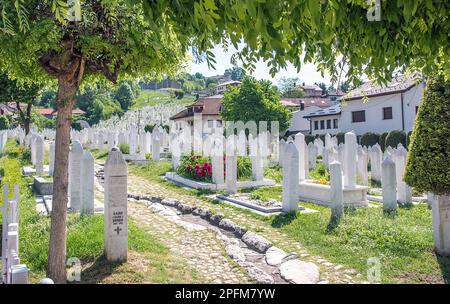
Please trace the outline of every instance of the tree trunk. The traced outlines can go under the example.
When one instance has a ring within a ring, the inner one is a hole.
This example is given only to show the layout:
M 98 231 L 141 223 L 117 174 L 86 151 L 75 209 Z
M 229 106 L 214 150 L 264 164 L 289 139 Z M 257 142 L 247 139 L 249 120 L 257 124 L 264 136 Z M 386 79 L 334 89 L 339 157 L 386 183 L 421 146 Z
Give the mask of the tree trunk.
M 80 57 L 77 62 L 71 64 L 71 68 L 58 75 L 58 90 L 56 102 L 58 110 L 56 124 L 55 153 L 53 195 L 53 206 L 51 214 L 51 225 L 49 249 L 48 260 L 48 275 L 56 283 L 66 283 L 66 233 L 67 215 L 68 193 L 68 169 L 69 157 L 70 133 L 72 114 L 72 110 L 75 103 L 75 97 L 83 76 L 84 62 Z
M 27 106 L 26 115 L 24 120 L 24 124 L 25 134 L 28 135 L 30 131 L 31 118 L 31 114 L 32 104 L 33 101 L 31 101 Z

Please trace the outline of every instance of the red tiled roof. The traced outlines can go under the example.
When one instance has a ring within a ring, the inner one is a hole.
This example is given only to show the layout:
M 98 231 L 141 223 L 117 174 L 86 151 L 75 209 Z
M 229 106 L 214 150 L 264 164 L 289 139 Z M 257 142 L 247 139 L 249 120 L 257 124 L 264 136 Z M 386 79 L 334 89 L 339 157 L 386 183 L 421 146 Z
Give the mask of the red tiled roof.
M 195 112 L 188 112 L 187 108 L 194 107 L 202 107 L 202 111 L 196 113 L 201 113 L 204 115 L 219 115 L 221 106 L 222 104 L 222 95 L 216 95 L 212 96 L 198 99 L 197 101 L 190 105 L 185 109 L 178 113 L 174 115 L 169 119 L 174 120 L 186 117 L 193 116 Z

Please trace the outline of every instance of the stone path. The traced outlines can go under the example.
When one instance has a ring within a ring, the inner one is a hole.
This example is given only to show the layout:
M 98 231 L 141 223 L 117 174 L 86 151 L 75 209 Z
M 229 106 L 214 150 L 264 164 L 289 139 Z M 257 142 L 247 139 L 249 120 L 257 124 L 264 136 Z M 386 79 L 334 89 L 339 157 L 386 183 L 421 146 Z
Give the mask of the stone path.
M 139 223 L 143 228 L 148 230 L 166 245 L 170 248 L 171 252 L 179 256 L 186 258 L 187 264 L 198 272 L 202 276 L 206 283 L 250 283 L 251 279 L 247 275 L 238 265 L 227 258 L 223 247 L 217 239 L 214 231 L 207 229 L 187 229 L 178 225 L 139 202 L 129 200 L 128 209 L 129 215 Z
M 186 220 L 186 215 L 182 216 L 184 220 L 176 220 L 177 213 L 167 215 L 168 208 L 160 211 L 162 204 L 153 204 L 143 201 L 129 200 L 129 215 L 143 227 L 160 239 L 172 252 L 186 260 L 188 265 L 201 276 L 206 283 L 249 283 L 253 282 L 280 283 L 302 283 L 304 279 L 324 284 L 331 283 L 368 283 L 363 276 L 354 270 L 331 262 L 307 252 L 300 242 L 289 239 L 287 235 L 271 227 L 266 223 L 237 209 L 225 204 L 215 204 L 206 198 L 185 193 L 161 182 L 150 181 L 144 178 L 128 173 L 128 192 L 133 194 L 155 196 L 171 199 L 177 199 L 191 206 L 208 209 L 215 214 L 223 214 L 228 219 L 240 226 L 257 233 L 270 241 L 276 249 L 280 249 L 287 258 L 283 261 L 288 267 L 270 267 L 267 263 L 267 255 L 250 252 L 246 245 L 241 240 L 228 238 L 217 227 L 205 224 L 201 229 L 194 219 L 192 226 Z M 241 263 L 236 255 L 242 255 L 243 251 L 246 256 L 246 262 Z M 273 252 L 275 260 L 284 255 L 277 252 Z M 240 248 L 241 252 L 230 252 L 230 248 Z M 271 280 L 266 280 L 268 273 Z M 96 182 L 97 188 L 100 183 Z
M 288 239 L 287 235 L 277 230 L 272 228 L 253 217 L 231 207 L 223 204 L 218 205 L 198 198 L 192 195 L 183 194 L 159 183 L 150 181 L 135 175 L 129 174 L 128 188 L 130 193 L 173 198 L 181 200 L 190 205 L 203 208 L 207 208 L 214 213 L 222 213 L 227 218 L 249 230 L 254 231 L 268 239 L 272 242 L 274 246 L 278 247 L 289 253 L 296 253 L 299 258 L 305 262 L 311 262 L 318 266 L 320 270 L 320 283 L 367 283 L 362 275 L 357 273 L 355 270 L 346 268 L 344 266 L 332 263 L 318 256 L 312 255 L 307 252 L 300 242 Z

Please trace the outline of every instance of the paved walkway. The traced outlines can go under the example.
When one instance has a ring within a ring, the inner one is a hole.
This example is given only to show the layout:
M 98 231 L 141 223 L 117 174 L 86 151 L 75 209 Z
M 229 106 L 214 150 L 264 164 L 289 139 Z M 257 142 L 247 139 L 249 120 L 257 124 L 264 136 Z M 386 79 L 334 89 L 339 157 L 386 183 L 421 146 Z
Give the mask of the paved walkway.
M 188 259 L 189 264 L 205 276 L 208 282 L 223 283 L 245 283 L 249 281 L 248 277 L 233 263 L 226 256 L 214 233 L 209 230 L 203 231 L 189 232 L 164 218 L 155 214 L 145 206 L 133 203 L 129 204 L 130 215 L 160 237 L 173 251 L 183 255 Z M 341 265 L 334 264 L 318 256 L 310 255 L 303 247 L 300 242 L 289 239 L 287 235 L 271 227 L 262 221 L 224 204 L 216 205 L 198 198 L 192 195 L 184 194 L 160 183 L 151 181 L 129 173 L 128 180 L 128 189 L 129 193 L 158 196 L 165 198 L 175 198 L 195 206 L 207 208 L 215 213 L 221 213 L 236 223 L 260 234 L 271 241 L 274 245 L 288 252 L 295 252 L 301 260 L 314 263 L 321 268 L 321 282 L 338 283 L 361 283 L 365 279 L 353 269 L 348 269 Z

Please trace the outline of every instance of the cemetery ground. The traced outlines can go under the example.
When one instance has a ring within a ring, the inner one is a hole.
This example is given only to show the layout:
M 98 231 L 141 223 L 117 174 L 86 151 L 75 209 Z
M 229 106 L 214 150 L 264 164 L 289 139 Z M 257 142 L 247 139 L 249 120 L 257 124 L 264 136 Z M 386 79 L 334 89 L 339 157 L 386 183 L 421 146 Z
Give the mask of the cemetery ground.
M 325 276 L 330 283 L 339 282 L 344 283 L 350 280 L 357 282 L 365 281 L 369 258 L 374 257 L 379 258 L 381 263 L 381 278 L 383 283 L 450 283 L 450 259 L 437 256 L 434 252 L 431 219 L 431 211 L 426 203 L 400 207 L 396 215 L 384 215 L 380 203 L 370 203 L 381 208 L 369 208 L 347 209 L 337 228 L 333 230 L 328 229 L 331 213 L 330 208 L 302 202 L 301 205 L 319 212 L 309 214 L 291 213 L 284 216 L 273 216 L 267 217 L 211 199 L 209 191 L 182 188 L 161 178 L 171 167 L 171 163 L 161 161 L 157 163 L 152 162 L 146 165 L 129 165 L 129 192 L 143 194 L 159 195 L 166 197 L 177 198 L 195 206 L 206 207 L 215 213 L 221 213 L 234 222 L 260 234 L 270 240 L 276 246 L 288 252 L 296 252 L 302 260 L 315 262 L 321 269 L 321 276 Z M 280 199 L 282 186 L 256 189 L 243 189 L 243 191 L 252 191 L 255 195 L 267 198 Z M 275 172 L 270 172 L 272 177 Z
M 207 208 L 215 214 L 221 214 L 235 223 L 268 239 L 275 246 L 287 252 L 295 252 L 302 261 L 311 262 L 320 267 L 321 281 L 331 283 L 367 283 L 368 259 L 375 257 L 381 261 L 381 283 L 450 283 L 450 259 L 438 257 L 433 250 L 431 211 L 426 203 L 422 203 L 399 208 L 396 215 L 383 215 L 381 204 L 371 202 L 374 208 L 347 209 L 336 229 L 329 229 L 330 208 L 302 202 L 301 206 L 318 211 L 314 213 L 290 213 L 286 215 L 263 216 L 225 203 L 212 198 L 213 192 L 183 188 L 162 178 L 171 168 L 171 162 L 162 160 L 142 165 L 128 164 L 128 193 L 183 200 L 188 205 Z M 86 216 L 68 213 L 67 257 L 78 257 L 82 263 L 81 283 L 250 283 L 254 282 L 243 269 L 229 258 L 214 232 L 209 229 L 200 231 L 189 231 L 154 212 L 140 201 L 130 199 L 128 203 L 129 221 L 129 254 L 127 263 L 114 265 L 109 264 L 103 256 L 103 218 L 101 214 Z M 15 141 L 9 140 L 0 163 L 1 184 L 19 184 L 21 190 L 20 251 L 22 260 L 30 269 L 30 280 L 33 284 L 43 278 L 46 273 L 50 218 L 38 213 L 34 196 L 30 188 L 31 178 L 21 176 L 21 167 L 29 163 L 29 151 L 17 145 Z M 239 190 L 250 194 L 255 198 L 280 200 L 282 187 L 278 186 Z M 280 183 L 281 177 L 280 167 L 265 169 L 265 176 Z M 91 150 L 97 164 L 103 164 L 108 154 L 108 150 Z M 316 179 L 328 179 L 315 169 L 312 173 Z M 103 200 L 102 194 L 96 192 L 96 199 Z
M 174 255 L 153 235 L 143 229 L 134 221 L 129 221 L 129 258 L 126 264 L 111 265 L 103 258 L 103 216 L 99 214 L 88 216 L 81 216 L 77 214 L 69 214 L 67 230 L 67 257 L 76 257 L 81 260 L 83 269 L 81 275 L 83 283 L 195 283 L 202 282 L 193 269 L 187 269 L 187 264 Z M 30 269 L 30 283 L 36 283 L 44 277 L 46 273 L 50 222 L 50 217 L 39 214 L 36 208 L 35 198 L 29 186 L 32 177 L 23 177 L 21 171 L 22 166 L 29 163 L 28 154 L 11 139 L 0 160 L 0 176 L 2 176 L 1 185 L 9 185 L 18 184 L 20 188 L 20 195 L 21 199 L 20 208 L 21 215 L 19 228 L 21 233 L 19 246 L 22 260 Z

